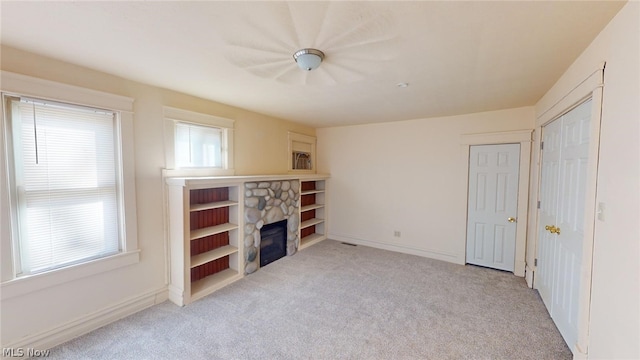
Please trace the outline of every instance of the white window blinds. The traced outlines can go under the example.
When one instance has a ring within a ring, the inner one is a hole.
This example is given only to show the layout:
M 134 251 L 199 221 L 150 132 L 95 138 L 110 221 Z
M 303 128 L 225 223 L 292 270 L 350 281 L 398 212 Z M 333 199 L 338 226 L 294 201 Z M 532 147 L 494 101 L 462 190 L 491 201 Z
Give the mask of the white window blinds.
M 15 175 L 14 176 L 20 239 L 18 246 L 21 274 L 30 274 L 117 253 L 121 248 L 119 238 L 120 231 L 118 186 L 119 172 L 116 149 L 118 145 L 117 114 L 107 111 L 57 103 L 25 99 L 10 99 L 11 121 Z

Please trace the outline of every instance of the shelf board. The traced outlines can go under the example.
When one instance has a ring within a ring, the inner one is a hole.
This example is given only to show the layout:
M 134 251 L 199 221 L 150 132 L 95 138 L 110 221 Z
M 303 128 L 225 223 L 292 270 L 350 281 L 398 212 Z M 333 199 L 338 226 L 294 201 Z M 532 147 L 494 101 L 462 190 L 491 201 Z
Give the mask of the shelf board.
M 221 201 L 208 203 L 198 204 L 192 204 L 190 207 L 190 211 L 192 212 L 219 208 L 237 205 L 239 204 L 235 201 L 231 201 L 229 200 L 227 201 Z
M 310 204 L 312 205 L 302 206 L 300 209 L 301 212 L 303 212 L 316 209 L 323 208 L 324 208 L 325 205 L 323 204 Z
M 324 219 L 312 218 L 301 223 L 300 226 L 301 229 L 305 228 L 322 223 L 325 221 Z
M 306 195 L 318 193 L 323 193 L 326 191 L 323 189 L 320 189 L 316 190 L 311 190 L 303 191 L 302 190 L 301 195 Z
M 321 241 L 326 239 L 326 236 L 322 234 L 315 233 L 301 239 L 300 245 L 300 249 L 303 249 L 307 247 L 315 244 Z
M 193 268 L 209 262 L 223 257 L 234 253 L 238 252 L 238 248 L 234 246 L 230 245 L 226 245 L 207 252 L 196 255 L 191 257 L 191 263 L 190 267 Z
M 238 225 L 230 223 L 226 223 L 218 225 L 199 229 L 192 230 L 190 234 L 190 240 L 194 240 L 200 238 L 236 229 L 238 228 Z
M 195 300 L 212 292 L 242 277 L 236 270 L 229 268 L 228 269 L 215 273 L 197 281 L 191 283 L 191 301 Z

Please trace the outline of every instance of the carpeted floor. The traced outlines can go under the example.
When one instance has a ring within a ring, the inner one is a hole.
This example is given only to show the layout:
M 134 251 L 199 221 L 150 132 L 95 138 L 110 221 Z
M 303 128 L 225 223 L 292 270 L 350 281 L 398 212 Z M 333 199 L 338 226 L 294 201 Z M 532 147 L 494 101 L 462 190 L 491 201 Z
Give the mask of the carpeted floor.
M 359 246 L 355 247 L 328 240 L 301 251 L 294 256 L 281 259 L 201 300 L 182 308 L 167 301 L 52 349 L 50 358 L 57 359 L 571 359 L 572 355 L 545 309 L 536 291 L 528 288 L 523 279 L 504 272 L 471 266 L 462 266 L 425 258 Z

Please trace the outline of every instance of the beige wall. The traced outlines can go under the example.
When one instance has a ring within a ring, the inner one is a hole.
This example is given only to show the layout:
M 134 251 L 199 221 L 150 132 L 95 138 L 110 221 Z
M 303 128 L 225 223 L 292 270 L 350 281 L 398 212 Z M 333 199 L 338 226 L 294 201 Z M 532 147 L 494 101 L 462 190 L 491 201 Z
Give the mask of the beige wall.
M 465 260 L 466 228 L 466 193 L 460 192 L 466 182 L 463 171 L 465 159 L 461 159 L 461 135 L 466 134 L 510 131 L 534 128 L 534 114 L 532 106 L 499 111 L 389 123 L 317 129 L 319 171 L 331 173 L 329 197 L 329 234 L 330 238 L 416 254 L 462 264 Z M 394 237 L 394 230 L 401 231 L 401 237 Z
M 606 61 L 603 97 L 596 203 L 605 203 L 604 220 L 596 220 L 593 251 L 592 286 L 588 346 L 588 357 L 596 359 L 640 359 L 640 120 L 640 2 L 630 1 L 616 16 L 541 100 L 536 104 L 536 113 L 540 114 L 560 99 L 597 68 L 601 62 Z
M 287 130 L 315 136 L 315 129 L 229 106 L 134 82 L 103 73 L 27 53 L 3 46 L 1 56 L 1 66 L 3 70 L 134 98 L 134 108 L 135 154 L 124 154 L 124 156 L 135 156 L 136 198 L 137 203 L 138 239 L 141 254 L 139 263 L 128 267 L 66 283 L 22 296 L 12 298 L 2 302 L 2 344 L 10 344 L 26 336 L 33 337 L 47 332 L 64 330 L 75 322 L 92 316 L 142 295 L 165 290 L 165 258 L 163 200 L 161 170 L 164 166 L 165 158 L 163 127 L 163 105 L 229 118 L 235 120 L 235 166 L 237 175 L 287 173 Z

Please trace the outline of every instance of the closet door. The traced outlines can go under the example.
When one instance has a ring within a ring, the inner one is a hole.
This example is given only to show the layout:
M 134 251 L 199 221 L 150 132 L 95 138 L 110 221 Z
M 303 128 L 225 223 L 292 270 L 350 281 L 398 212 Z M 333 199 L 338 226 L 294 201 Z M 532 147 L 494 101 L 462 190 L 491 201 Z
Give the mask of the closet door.
M 538 260 L 538 281 L 537 286 L 541 296 L 560 332 L 572 350 L 577 341 L 578 302 L 580 287 L 580 271 L 582 259 L 582 249 L 584 238 L 584 212 L 586 192 L 586 181 L 589 145 L 591 110 L 591 100 L 588 100 L 545 127 L 543 131 L 542 173 L 539 221 L 539 240 L 540 248 Z
M 538 290 L 543 301 L 551 314 L 552 310 L 552 296 L 557 256 L 557 234 L 549 232 L 549 227 L 555 224 L 557 216 L 559 190 L 561 143 L 561 131 L 562 119 L 560 118 L 545 126 L 543 132 L 543 144 L 540 194 L 539 227 L 538 232 L 539 236 L 538 243 L 539 248 L 536 281 Z
M 558 264 L 557 281 L 554 290 L 553 315 L 557 326 L 568 344 L 572 347 L 577 342 L 578 301 L 580 286 L 580 268 L 582 260 L 582 250 L 584 235 L 584 214 L 587 167 L 591 112 L 591 101 L 588 101 L 563 116 L 560 188 L 556 225 L 559 230 L 557 238 L 558 248 L 557 260 Z

